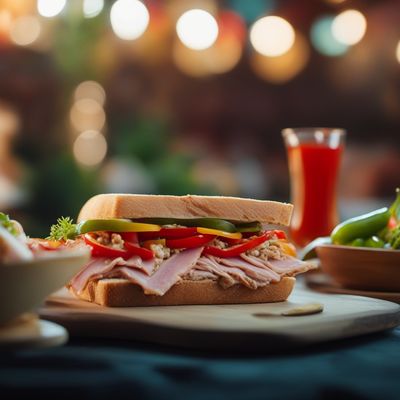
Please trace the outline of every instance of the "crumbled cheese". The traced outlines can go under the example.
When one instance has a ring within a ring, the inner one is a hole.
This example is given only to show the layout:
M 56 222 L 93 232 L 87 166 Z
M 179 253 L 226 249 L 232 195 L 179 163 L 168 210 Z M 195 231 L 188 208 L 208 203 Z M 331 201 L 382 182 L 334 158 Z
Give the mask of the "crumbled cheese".
M 121 236 L 121 235 L 116 233 L 112 233 L 111 238 L 111 243 L 113 248 L 119 249 L 123 249 L 124 247 L 124 241 Z
M 246 254 L 249 255 L 253 256 L 258 257 L 266 261 L 269 259 L 274 259 L 279 260 L 283 258 L 284 258 L 282 250 L 276 242 L 276 241 L 272 240 L 268 240 L 256 247 L 247 251 Z
M 221 249 L 225 249 L 229 247 L 227 243 L 226 242 L 219 239 L 215 239 L 211 242 L 211 246 L 213 246 Z

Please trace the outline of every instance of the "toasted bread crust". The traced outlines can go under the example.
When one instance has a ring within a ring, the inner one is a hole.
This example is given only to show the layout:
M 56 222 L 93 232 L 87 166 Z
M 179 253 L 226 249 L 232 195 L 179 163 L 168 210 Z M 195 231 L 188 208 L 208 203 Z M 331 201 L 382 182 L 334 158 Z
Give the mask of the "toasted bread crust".
M 193 195 L 179 196 L 120 194 L 102 194 L 93 197 L 86 202 L 79 214 L 78 221 L 93 219 L 122 218 L 129 218 L 133 219 L 157 217 L 162 218 L 187 218 L 212 217 L 230 220 L 247 222 L 258 221 L 263 223 L 289 226 L 293 206 L 291 204 L 272 201 L 266 201 L 242 198 L 217 196 L 197 196 Z
M 89 282 L 82 294 L 78 296 L 83 300 L 93 302 L 103 306 L 114 307 L 147 306 L 195 305 L 226 304 L 265 303 L 285 301 L 290 294 L 295 284 L 295 278 L 291 277 L 283 277 L 280 282 L 267 285 L 264 287 L 253 290 L 239 284 L 233 286 L 227 289 L 223 289 L 216 281 L 210 280 L 194 281 L 184 280 L 173 286 L 164 296 L 145 295 L 140 287 L 124 279 L 105 279 Z

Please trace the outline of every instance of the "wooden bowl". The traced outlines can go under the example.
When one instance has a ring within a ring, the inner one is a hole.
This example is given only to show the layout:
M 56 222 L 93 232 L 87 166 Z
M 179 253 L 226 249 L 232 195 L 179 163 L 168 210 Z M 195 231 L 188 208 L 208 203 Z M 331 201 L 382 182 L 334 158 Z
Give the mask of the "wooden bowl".
M 344 288 L 396 292 L 400 291 L 400 251 L 396 250 L 354 247 L 349 246 L 329 245 L 324 245 L 317 247 L 316 251 L 320 261 L 322 270 L 330 276 L 339 284 Z
M 43 302 L 46 297 L 66 284 L 87 262 L 90 256 L 90 251 L 84 248 L 80 249 L 48 252 L 45 257 L 38 258 L 32 261 L 4 265 L 0 265 L 0 291 L 1 295 L 0 316 L 0 325 L 12 320 L 23 313 L 31 311 L 35 309 Z

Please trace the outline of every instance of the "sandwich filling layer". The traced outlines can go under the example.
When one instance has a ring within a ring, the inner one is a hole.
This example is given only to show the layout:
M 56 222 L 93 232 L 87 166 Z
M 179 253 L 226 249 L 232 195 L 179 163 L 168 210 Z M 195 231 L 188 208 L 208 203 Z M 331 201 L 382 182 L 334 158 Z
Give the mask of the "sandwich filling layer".
M 91 261 L 70 281 L 70 288 L 78 295 L 82 293 L 90 281 L 113 278 L 123 278 L 141 287 L 145 294 L 162 296 L 174 285 L 183 280 L 199 281 L 204 280 L 215 280 L 224 290 L 234 285 L 243 285 L 254 290 L 272 283 L 279 282 L 284 276 L 293 276 L 313 268 L 311 264 L 300 261 L 294 257 L 293 249 L 278 231 L 267 231 L 271 232 L 267 240 L 263 240 L 261 244 L 246 250 L 242 243 L 231 246 L 228 240 L 218 237 L 214 238 L 205 245 L 191 248 L 170 248 L 162 241 L 146 243 L 155 256 L 147 260 L 135 254 L 129 258 L 92 256 Z M 122 250 L 125 245 L 124 240 L 121 235 L 114 233 L 97 233 L 91 237 L 97 242 L 116 250 Z M 264 230 L 245 240 L 246 244 L 267 234 Z M 241 245 L 244 251 L 238 253 Z

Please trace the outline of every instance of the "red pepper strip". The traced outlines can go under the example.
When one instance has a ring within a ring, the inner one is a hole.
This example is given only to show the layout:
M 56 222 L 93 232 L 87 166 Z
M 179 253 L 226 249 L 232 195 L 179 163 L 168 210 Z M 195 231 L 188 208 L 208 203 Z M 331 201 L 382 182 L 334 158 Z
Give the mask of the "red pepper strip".
M 221 237 L 219 239 L 227 243 L 231 246 L 239 244 L 246 242 L 247 241 L 243 238 L 247 239 L 255 236 L 254 232 L 244 232 L 246 233 L 242 233 L 243 237 L 242 239 L 233 239 Z M 284 240 L 286 239 L 286 235 L 284 231 L 278 230 L 269 230 L 264 233 L 268 233 L 267 240 L 271 239 L 274 235 L 278 238 L 276 239 Z
M 255 237 L 252 239 L 247 240 L 241 244 L 231 247 L 227 249 L 222 249 L 212 246 L 206 246 L 203 252 L 205 254 L 207 254 L 222 258 L 233 257 L 237 256 L 244 252 L 256 247 L 268 240 L 272 236 L 270 232 L 273 231 L 266 231 L 263 235 Z
M 83 235 L 85 243 L 91 246 L 92 250 L 92 256 L 99 257 L 116 258 L 121 257 L 125 259 L 129 259 L 133 254 L 127 251 L 128 250 L 117 249 L 103 245 L 99 243 L 89 234 Z
M 154 255 L 152 251 L 148 249 L 141 247 L 137 244 L 126 241 L 125 240 L 124 245 L 125 249 L 132 255 L 136 255 L 140 257 L 144 260 L 148 260 L 154 258 Z
M 243 238 L 239 239 L 233 239 L 224 237 L 220 237 L 219 239 L 225 242 L 229 245 L 231 246 L 236 245 L 238 244 L 243 243 Z M 252 233 L 252 236 L 254 236 L 254 233 Z
M 395 228 L 397 224 L 397 222 L 395 218 L 396 217 L 391 216 L 390 218 L 387 226 L 390 230 Z
M 162 228 L 158 231 L 152 232 L 143 232 L 139 233 L 141 241 L 149 240 L 159 238 L 180 238 L 189 237 L 197 234 L 197 227 L 184 227 L 182 228 Z
M 287 239 L 285 232 L 281 230 L 270 230 L 265 232 L 269 234 L 269 235 L 268 239 L 272 239 L 270 238 L 275 235 L 277 238 L 278 239 Z
M 215 235 L 195 235 L 197 236 L 185 237 L 187 238 L 173 239 L 166 239 L 166 246 L 173 249 L 180 248 L 193 248 L 203 246 L 208 243 L 216 237 Z
M 138 234 L 135 232 L 122 232 L 124 233 L 119 233 L 124 241 L 131 242 L 129 243 L 134 243 L 138 244 L 139 243 L 138 238 Z

